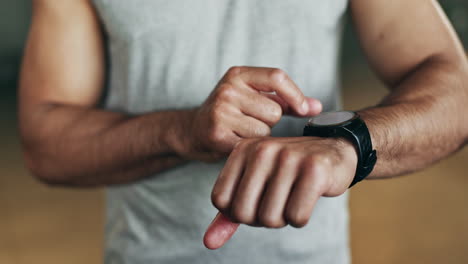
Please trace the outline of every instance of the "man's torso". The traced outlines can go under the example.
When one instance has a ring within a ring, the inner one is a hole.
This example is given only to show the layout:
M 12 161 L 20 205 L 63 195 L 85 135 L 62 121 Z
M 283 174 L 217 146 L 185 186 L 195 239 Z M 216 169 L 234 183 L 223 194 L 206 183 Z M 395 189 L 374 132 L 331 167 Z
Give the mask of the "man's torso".
M 199 1 L 177 0 L 168 1 L 154 0 L 94 0 L 108 38 L 109 66 L 106 108 L 135 114 L 153 111 L 194 107 L 202 103 L 228 68 L 235 65 L 275 67 L 285 69 L 306 95 L 316 97 L 322 101 L 326 110 L 334 110 L 340 107 L 337 73 L 337 60 L 342 17 L 347 5 L 347 0 L 295 0 L 291 1 L 269 0 L 203 0 Z M 202 244 L 203 233 L 216 212 L 210 201 L 210 190 L 223 163 L 207 164 L 192 162 L 131 185 L 109 188 L 107 200 L 106 263 L 302 263 L 345 263 L 349 261 L 347 242 L 347 195 L 336 198 L 321 198 L 307 227 L 300 229 L 287 228 L 271 230 L 243 226 L 228 244 L 218 251 L 207 251 Z M 284 118 L 273 130 L 273 136 L 300 136 L 304 120 Z

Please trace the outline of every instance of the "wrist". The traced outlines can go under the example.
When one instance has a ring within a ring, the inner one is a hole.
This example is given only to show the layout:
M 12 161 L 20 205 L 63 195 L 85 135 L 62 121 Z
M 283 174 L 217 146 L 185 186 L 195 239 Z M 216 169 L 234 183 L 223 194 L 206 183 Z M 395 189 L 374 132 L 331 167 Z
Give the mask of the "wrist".
M 357 157 L 357 162 L 353 164 L 349 164 L 349 166 L 354 165 L 355 171 L 355 176 L 349 187 L 351 187 L 368 176 L 372 171 L 377 159 L 377 153 L 373 148 L 370 133 L 365 123 L 356 112 L 349 111 L 339 111 L 335 112 L 331 112 L 323 113 L 316 117 L 311 118 L 304 129 L 304 136 L 315 136 L 329 138 L 340 138 L 345 139 L 351 144 L 355 146 L 354 155 L 348 154 L 344 157 Z M 344 148 L 344 150 L 352 150 L 348 145 L 348 148 Z M 346 161 L 351 159 L 343 159 Z
M 356 164 L 357 164 L 358 160 L 358 150 L 356 145 L 350 140 L 346 138 L 342 137 L 338 138 L 336 138 L 337 143 L 339 147 L 339 149 L 341 149 L 344 156 L 346 157 L 352 162 Z
M 172 116 L 170 116 L 169 124 L 163 136 L 163 140 L 171 151 L 181 157 L 185 157 L 189 153 L 192 148 L 193 143 L 192 134 L 191 136 L 193 118 L 196 110 L 194 108 L 189 110 L 182 110 L 174 112 Z
M 343 162 L 347 164 L 347 167 L 352 168 L 352 173 L 349 173 L 350 178 L 345 180 L 347 180 L 346 186 L 348 187 L 354 179 L 355 176 L 359 158 L 358 157 L 358 149 L 356 145 L 350 140 L 346 138 L 342 137 L 343 138 L 336 138 L 337 144 L 339 149 L 341 153 L 342 161 Z
M 352 141 L 347 139 L 343 137 L 337 137 L 333 138 L 324 138 L 322 139 L 328 151 L 327 153 L 331 155 L 332 164 L 331 166 L 340 173 L 331 173 L 332 178 L 329 187 L 323 195 L 332 197 L 340 195 L 345 192 L 353 181 L 356 174 L 358 163 L 358 151 L 356 145 Z

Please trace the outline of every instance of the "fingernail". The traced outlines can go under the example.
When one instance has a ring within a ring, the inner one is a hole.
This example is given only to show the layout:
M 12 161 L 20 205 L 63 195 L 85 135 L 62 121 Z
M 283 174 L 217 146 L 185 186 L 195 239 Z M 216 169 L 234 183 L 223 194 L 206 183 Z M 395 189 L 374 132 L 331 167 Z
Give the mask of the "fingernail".
M 302 112 L 303 114 L 307 114 L 309 110 L 309 105 L 307 101 L 308 100 L 304 100 L 302 104 Z
M 321 102 L 319 102 L 318 107 L 318 111 L 319 113 L 323 111 L 323 106 Z
M 322 105 L 320 101 L 316 102 L 318 103 L 313 104 L 313 111 L 314 109 L 317 114 L 321 112 L 322 110 Z

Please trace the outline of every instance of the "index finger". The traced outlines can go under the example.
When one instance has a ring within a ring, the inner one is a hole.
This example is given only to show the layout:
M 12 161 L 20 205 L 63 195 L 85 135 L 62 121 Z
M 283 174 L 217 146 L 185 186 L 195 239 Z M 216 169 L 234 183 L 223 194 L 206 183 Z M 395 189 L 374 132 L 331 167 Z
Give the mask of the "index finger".
M 276 68 L 246 67 L 241 67 L 240 73 L 236 76 L 249 86 L 259 91 L 266 92 L 275 92 L 280 97 L 292 108 L 299 114 L 306 116 L 310 108 L 305 96 L 295 83 L 290 79 L 286 72 L 280 69 Z

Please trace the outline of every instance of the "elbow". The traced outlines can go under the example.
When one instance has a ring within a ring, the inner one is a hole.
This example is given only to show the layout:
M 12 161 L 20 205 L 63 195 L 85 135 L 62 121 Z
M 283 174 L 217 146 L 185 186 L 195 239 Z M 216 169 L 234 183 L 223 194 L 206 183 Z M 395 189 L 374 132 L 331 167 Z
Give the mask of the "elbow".
M 46 185 L 54 187 L 59 186 L 68 186 L 72 185 L 72 177 L 67 176 L 65 173 L 61 173 L 58 165 L 59 163 L 47 158 L 43 155 L 31 150 L 25 149 L 23 152 L 23 156 L 25 163 L 26 167 L 34 178 L 40 182 Z
M 35 112 L 41 112 L 40 115 L 28 114 L 20 109 L 19 128 L 19 134 L 22 147 L 22 154 L 24 165 L 31 175 L 34 178 L 40 182 L 50 186 L 75 186 L 77 174 L 73 169 L 73 160 L 64 148 L 60 147 L 63 141 L 56 133 L 58 129 L 51 125 L 49 120 L 53 120 L 53 117 L 47 118 L 37 118 L 47 116 L 45 110 L 50 110 L 49 107 L 54 107 L 51 105 L 41 105 L 45 107 L 40 109 L 35 109 Z

